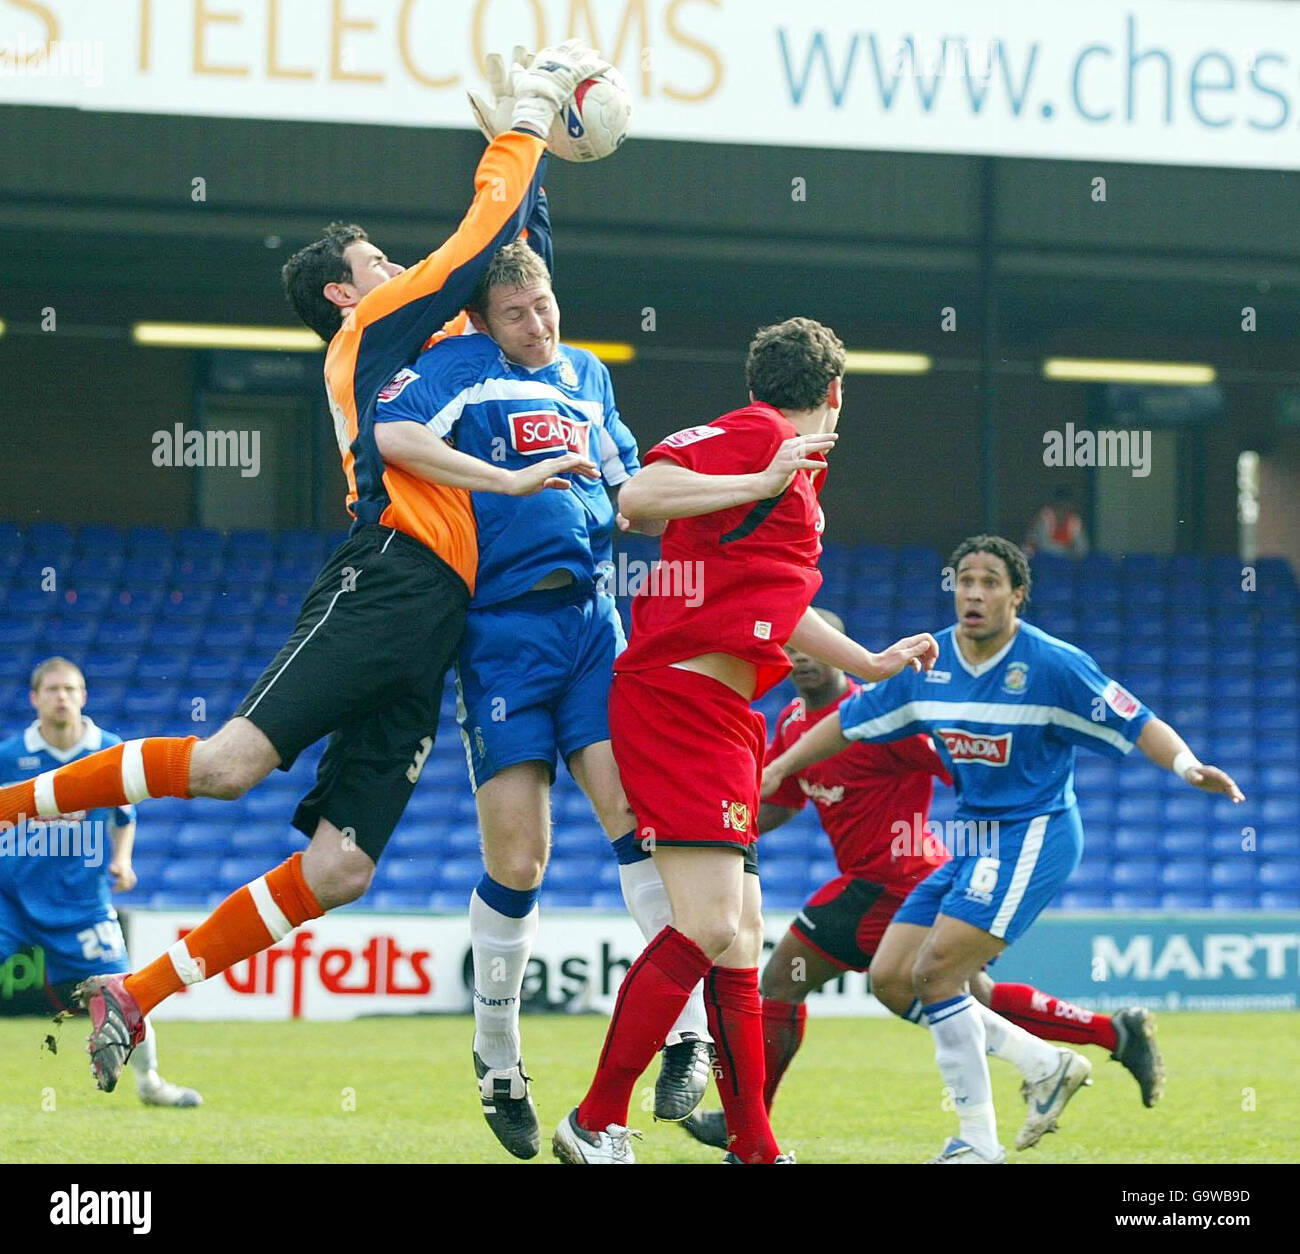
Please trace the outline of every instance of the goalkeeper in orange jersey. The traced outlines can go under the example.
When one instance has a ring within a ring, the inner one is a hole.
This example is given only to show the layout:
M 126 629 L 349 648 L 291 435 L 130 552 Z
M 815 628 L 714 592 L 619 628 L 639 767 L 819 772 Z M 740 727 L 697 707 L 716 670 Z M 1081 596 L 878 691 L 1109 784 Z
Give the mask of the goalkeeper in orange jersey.
M 306 598 L 293 634 L 227 723 L 209 739 L 154 737 L 130 741 L 0 789 L 0 825 L 74 811 L 133 804 L 158 796 L 238 798 L 276 768 L 288 769 L 305 747 L 329 735 L 315 786 L 299 805 L 293 823 L 311 839 L 308 847 L 229 896 L 200 926 L 139 972 L 88 978 L 78 990 L 93 1023 L 88 1045 L 98 1087 L 111 1091 L 133 1049 L 144 1039 L 146 1015 L 165 998 L 265 949 L 302 923 L 362 895 L 428 757 L 437 723 L 445 672 L 455 658 L 477 567 L 477 538 L 470 489 L 518 495 L 570 487 L 566 472 L 598 473 L 585 456 L 570 452 L 513 472 L 455 451 L 429 430 L 423 439 L 392 441 L 393 424 L 374 424 L 374 405 L 463 306 L 497 251 L 528 227 L 535 246 L 548 238 L 541 180 L 550 126 L 583 80 L 609 67 L 595 52 L 574 42 L 544 50 L 512 73 L 511 128 L 493 139 L 478 166 L 474 201 L 454 235 L 410 270 L 391 261 L 356 228 L 332 232 L 291 259 L 284 276 L 295 309 L 326 340 L 325 383 L 347 481 L 351 534 L 330 558 Z

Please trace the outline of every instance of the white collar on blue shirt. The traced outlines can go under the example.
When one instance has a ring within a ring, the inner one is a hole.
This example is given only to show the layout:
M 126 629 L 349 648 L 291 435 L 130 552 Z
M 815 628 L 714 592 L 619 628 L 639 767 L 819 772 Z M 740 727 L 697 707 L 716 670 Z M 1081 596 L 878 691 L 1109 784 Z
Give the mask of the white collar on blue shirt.
M 955 632 L 953 639 L 954 650 L 960 663 L 965 671 L 971 676 L 977 678 L 991 670 L 1003 660 L 1018 638 L 1019 628 L 1018 622 L 1016 631 L 1002 648 L 993 656 L 977 664 L 972 664 L 965 658 Z
M 83 733 L 80 739 L 68 749 L 62 749 L 49 744 L 40 733 L 38 720 L 32 723 L 24 732 L 24 745 L 28 753 L 46 752 L 60 762 L 66 763 L 81 753 L 97 751 L 102 747 L 103 732 L 88 716 L 82 715 Z

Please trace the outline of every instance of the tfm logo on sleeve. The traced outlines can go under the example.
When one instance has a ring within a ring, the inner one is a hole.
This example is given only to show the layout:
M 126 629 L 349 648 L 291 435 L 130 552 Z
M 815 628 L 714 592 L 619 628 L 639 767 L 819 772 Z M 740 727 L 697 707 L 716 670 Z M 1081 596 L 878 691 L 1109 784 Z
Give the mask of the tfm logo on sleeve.
M 511 412 L 509 416 L 512 447 L 521 454 L 549 454 L 556 455 L 571 452 L 584 456 L 588 454 L 590 439 L 590 424 L 584 420 L 575 420 L 553 410 Z
M 1131 720 L 1139 710 L 1141 704 L 1130 693 L 1115 681 L 1109 681 L 1103 691 L 1103 696 L 1108 706 L 1120 717 L 1126 720 Z
M 712 437 L 726 434 L 726 429 L 707 425 L 702 425 L 681 430 L 664 438 L 661 442 L 664 446 L 675 448 L 681 448 Z
M 993 766 L 1006 766 L 1009 762 L 1013 733 L 992 734 L 972 732 L 964 729 L 940 728 L 936 730 L 944 743 L 953 762 L 970 762 Z

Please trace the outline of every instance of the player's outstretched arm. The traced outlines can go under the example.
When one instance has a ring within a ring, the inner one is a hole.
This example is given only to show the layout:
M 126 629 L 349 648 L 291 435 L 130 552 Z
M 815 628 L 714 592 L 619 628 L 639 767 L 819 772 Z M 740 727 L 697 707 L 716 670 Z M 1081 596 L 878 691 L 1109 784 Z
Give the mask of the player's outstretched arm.
M 882 653 L 873 653 L 837 630 L 813 610 L 808 609 L 788 641 L 797 649 L 827 664 L 873 682 L 888 678 L 907 667 L 920 671 L 932 669 L 938 656 L 938 645 L 932 634 L 924 633 L 903 638 Z
M 839 709 L 822 719 L 788 749 L 765 766 L 762 779 L 761 797 L 770 797 L 788 776 L 843 751 L 851 742 L 843 734 Z M 764 830 L 760 822 L 760 831 Z
M 780 496 L 799 469 L 824 470 L 824 462 L 810 455 L 831 449 L 837 437 L 833 432 L 816 435 L 793 437 L 783 442 L 769 465 L 763 471 L 732 475 L 710 474 L 689 469 L 667 459 L 656 461 L 643 468 L 620 490 L 619 509 L 622 516 L 619 525 L 622 530 L 645 530 L 647 523 L 700 516 Z
M 386 464 L 398 467 L 416 477 L 446 486 L 517 496 L 531 495 L 546 489 L 567 490 L 572 485 L 563 475 L 573 473 L 595 478 L 599 472 L 592 462 L 578 454 L 570 453 L 544 460 L 515 472 L 453 449 L 426 427 L 416 422 L 401 421 L 378 423 L 375 428 L 376 445 Z
M 1228 796 L 1235 804 L 1244 801 L 1244 795 L 1231 777 L 1217 767 L 1200 763 L 1194 754 L 1171 726 L 1157 718 L 1150 718 L 1143 727 L 1135 743 L 1156 766 L 1173 771 L 1191 785 L 1205 791 Z
M 760 833 L 765 834 L 786 823 L 800 811 L 790 807 L 782 806 L 764 800 L 760 807 L 758 822 L 758 829 Z

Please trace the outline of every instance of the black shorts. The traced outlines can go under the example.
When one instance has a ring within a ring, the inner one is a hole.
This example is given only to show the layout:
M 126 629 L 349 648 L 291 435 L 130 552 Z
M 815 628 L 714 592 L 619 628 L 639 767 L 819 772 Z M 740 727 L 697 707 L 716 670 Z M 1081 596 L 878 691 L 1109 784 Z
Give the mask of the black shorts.
M 362 527 L 333 553 L 305 599 L 292 635 L 235 712 L 267 734 L 287 771 L 304 748 L 329 734 L 330 740 L 318 768 L 316 785 L 295 811 L 293 825 L 311 837 L 321 817 L 338 827 L 376 862 L 400 818 L 431 749 L 436 732 L 445 675 L 457 655 L 470 595 L 462 579 L 428 548 L 403 533 L 372 525 Z
M 842 874 L 824 885 L 805 903 L 789 929 L 808 945 L 844 970 L 867 971 L 885 931 L 907 894 L 849 874 Z

